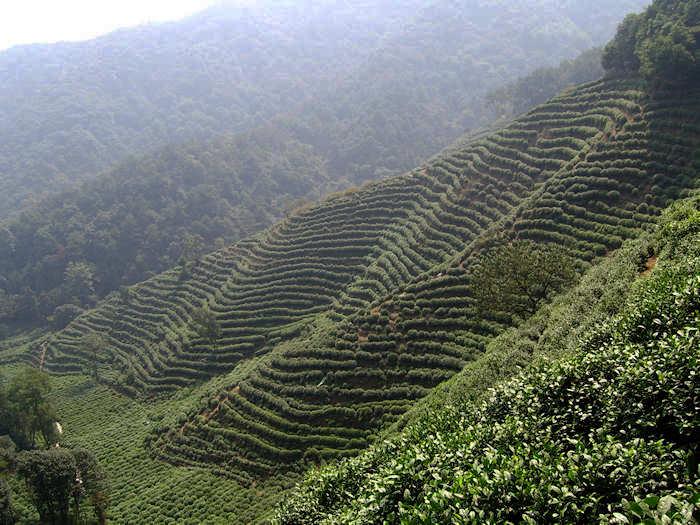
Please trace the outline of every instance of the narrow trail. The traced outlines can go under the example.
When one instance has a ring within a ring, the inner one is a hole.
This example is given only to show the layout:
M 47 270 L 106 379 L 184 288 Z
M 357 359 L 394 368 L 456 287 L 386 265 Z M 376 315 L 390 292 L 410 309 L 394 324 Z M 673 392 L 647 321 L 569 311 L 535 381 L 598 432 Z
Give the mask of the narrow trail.
M 43 342 L 41 346 L 41 351 L 39 363 L 39 368 L 42 372 L 44 368 L 44 367 L 47 350 L 47 343 Z

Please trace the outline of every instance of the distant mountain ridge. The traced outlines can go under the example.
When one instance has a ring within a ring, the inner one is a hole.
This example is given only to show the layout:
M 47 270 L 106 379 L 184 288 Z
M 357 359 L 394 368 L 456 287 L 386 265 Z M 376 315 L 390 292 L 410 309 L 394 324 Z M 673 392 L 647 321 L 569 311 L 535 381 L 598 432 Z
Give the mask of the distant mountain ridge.
M 531 4 L 495 6 L 481 2 L 449 6 L 430 0 L 413 0 L 398 5 L 394 2 L 338 2 L 268 3 L 246 8 L 216 7 L 183 21 L 124 30 L 87 42 L 21 46 L 0 53 L 0 73 L 6 81 L 0 88 L 0 181 L 5 189 L 0 201 L 0 218 L 19 209 L 31 193 L 41 195 L 93 176 L 127 156 L 141 154 L 170 143 L 209 138 L 220 133 L 248 130 L 273 116 L 286 113 L 315 94 L 322 94 L 320 105 L 331 105 L 330 116 L 341 119 L 329 139 L 339 142 L 359 122 L 342 124 L 342 102 L 329 101 L 341 90 L 360 117 L 369 103 L 379 112 L 389 89 L 394 91 L 394 111 L 416 111 L 418 103 L 397 92 L 404 77 L 417 88 L 442 90 L 442 97 L 450 96 L 455 84 L 471 90 L 459 77 L 470 61 L 450 62 L 450 56 L 470 50 L 463 42 L 479 42 L 471 36 L 495 9 L 502 16 L 514 11 L 512 37 L 531 40 L 511 40 L 515 55 L 530 45 L 540 46 L 540 54 L 531 58 L 523 52 L 512 71 L 503 71 L 503 79 L 527 72 L 527 64 L 550 65 L 604 41 L 597 35 L 606 27 L 606 39 L 624 14 L 643 3 L 639 0 L 628 0 L 580 26 L 551 8 L 551 0 L 530 0 Z M 416 160 L 415 154 L 397 167 L 388 164 L 389 169 L 407 170 Z M 560 20 L 560 25 L 537 23 L 538 15 Z M 426 64 L 439 59 L 432 69 L 413 60 L 425 53 Z M 435 142 L 417 152 L 423 155 L 435 152 Z M 465 128 L 461 121 L 451 132 L 452 139 Z M 432 88 L 443 70 L 452 72 Z
M 318 84 L 329 81 L 366 58 L 392 26 L 401 27 L 403 17 L 426 2 L 417 1 L 400 8 L 391 2 L 368 2 L 358 9 L 333 8 L 333 2 L 309 2 L 251 8 L 216 7 L 181 21 L 122 30 L 87 42 L 21 46 L 0 53 L 0 74 L 5 79 L 0 90 L 0 180 L 6 190 L 0 202 L 0 217 L 17 209 L 29 192 L 44 192 L 93 176 L 128 155 L 137 155 L 169 143 L 208 138 L 220 133 L 246 130 L 307 98 Z

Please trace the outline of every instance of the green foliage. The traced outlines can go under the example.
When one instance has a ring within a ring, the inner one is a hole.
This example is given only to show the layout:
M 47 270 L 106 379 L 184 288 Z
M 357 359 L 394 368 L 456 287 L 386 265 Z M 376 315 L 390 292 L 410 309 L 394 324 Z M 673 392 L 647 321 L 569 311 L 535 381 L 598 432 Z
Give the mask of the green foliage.
M 15 374 L 7 386 L 0 385 L 0 435 L 8 434 L 20 449 L 35 447 L 38 435 L 41 435 L 46 446 L 53 444 L 55 439 L 55 425 L 56 417 L 54 408 L 49 398 L 51 388 L 47 375 L 34 368 L 25 367 Z
M 11 525 L 15 523 L 15 514 L 12 506 L 11 493 L 6 481 L 2 478 L 0 478 L 0 525 Z
M 92 452 L 88 450 L 80 448 L 75 448 L 70 451 L 75 458 L 76 466 L 76 476 L 72 493 L 74 513 L 77 522 L 79 520 L 81 503 L 83 499 L 87 497 L 92 505 L 97 522 L 101 524 L 106 523 L 107 519 L 107 508 L 109 504 L 108 489 L 108 485 L 106 475 L 103 469 Z
M 51 328 L 55 330 L 60 330 L 64 328 L 84 311 L 82 307 L 72 304 L 64 304 L 55 308 L 52 316 L 48 318 Z
M 103 336 L 95 332 L 90 332 L 83 335 L 80 340 L 80 348 L 87 356 L 89 369 L 94 381 L 99 382 L 99 364 L 107 358 L 107 341 Z
M 477 285 L 473 291 L 476 304 L 484 316 L 492 316 L 502 312 L 523 319 L 532 315 L 539 309 L 540 305 L 571 284 L 576 276 L 574 262 L 563 248 L 551 245 L 541 245 L 531 241 L 516 240 L 505 245 L 497 246 L 487 251 L 477 262 L 472 278 Z
M 197 334 L 211 343 L 214 343 L 221 335 L 221 328 L 214 313 L 207 307 L 196 309 L 192 314 L 192 323 Z
M 700 493 L 691 491 L 672 495 L 668 495 L 661 497 L 649 496 L 639 501 L 629 502 L 622 500 L 626 511 L 614 513 L 610 522 L 619 524 L 646 523 L 660 524 L 667 523 L 693 523 L 700 509 Z
M 652 278 L 664 274 L 664 240 L 643 239 L 618 267 L 510 331 L 505 316 L 485 320 L 474 307 L 476 263 L 484 247 L 504 238 L 521 238 L 538 244 L 560 242 L 582 267 L 596 262 L 651 225 L 663 204 L 696 185 L 693 154 L 697 138 L 697 93 L 689 91 L 683 100 L 648 101 L 636 82 L 605 81 L 578 88 L 537 109 L 504 130 L 446 152 L 422 170 L 332 197 L 320 205 L 305 207 L 265 233 L 190 262 L 186 277 L 169 271 L 110 298 L 46 341 L 46 367 L 59 373 L 61 415 L 70 418 L 71 440 L 92 446 L 118 480 L 110 518 L 117 522 L 224 522 L 261 520 L 291 481 L 310 465 L 360 453 L 370 442 L 378 442 L 368 453 L 317 474 L 325 480 L 314 496 L 288 499 L 300 520 L 319 521 L 357 494 L 363 500 L 337 520 L 358 515 L 371 521 L 404 512 L 410 521 L 450 519 L 473 494 L 484 520 L 505 521 L 527 508 L 547 522 L 579 519 L 583 513 L 627 513 L 625 502 L 645 498 L 685 479 L 689 457 L 682 443 L 694 437 L 688 407 L 662 399 L 659 407 L 675 419 L 668 425 L 661 412 L 635 413 L 633 422 L 622 419 L 613 387 L 599 379 L 610 360 L 627 396 L 638 378 L 645 387 L 637 400 L 644 406 L 659 384 L 645 363 L 674 369 L 662 386 L 682 396 L 692 368 L 687 347 L 679 346 L 679 360 L 640 361 L 623 345 L 589 362 L 576 355 L 562 368 L 536 368 L 543 375 L 520 377 L 501 391 L 496 415 L 472 410 L 491 395 L 482 391 L 532 362 L 532 354 L 545 346 L 547 355 L 569 354 L 592 326 L 600 328 L 592 348 L 621 343 L 631 332 L 612 333 L 602 321 L 616 313 L 631 281 L 659 254 L 660 266 L 651 272 Z M 450 389 L 433 402 L 442 408 L 384 448 L 377 435 L 450 376 Z M 133 395 L 130 399 L 76 375 L 90 363 L 90 353 L 80 348 L 82 335 L 102 333 L 111 355 L 101 368 L 105 383 Z M 669 289 L 681 290 L 686 277 L 669 270 L 667 283 L 650 293 L 644 318 L 627 317 L 629 329 L 658 314 Z M 222 329 L 215 342 L 192 336 L 193 321 L 205 307 Z M 676 253 L 698 252 L 692 219 L 677 234 Z M 564 438 L 575 428 L 608 424 L 610 439 L 592 432 L 572 443 Z M 566 393 L 570 382 L 577 389 L 571 394 L 587 416 L 582 422 Z M 630 341 L 631 348 L 643 347 L 650 334 L 639 329 L 640 341 Z M 41 347 L 29 344 L 24 359 L 36 358 Z M 670 320 L 679 316 L 675 302 L 664 311 Z M 626 434 L 647 432 L 663 429 L 664 437 Z M 692 208 L 683 208 L 679 222 L 693 216 Z M 689 500 L 679 488 L 674 497 L 683 505 Z M 606 408 L 604 422 L 596 418 L 600 403 Z M 605 385 L 591 393 L 589 382 Z M 558 395 L 548 399 L 550 382 Z M 684 128 L 683 140 L 672 134 Z
M 360 6 L 335 2 L 309 2 L 235 10 L 219 8 L 179 23 L 127 31 L 88 43 L 9 50 L 0 55 L 0 71 L 11 71 L 0 98 L 8 101 L 0 136 L 0 218 L 17 211 L 0 226 L 0 320 L 13 325 L 42 322 L 64 303 L 86 308 L 122 285 L 141 281 L 178 263 L 186 237 L 201 236 L 205 253 L 244 238 L 279 220 L 300 201 L 311 201 L 338 189 L 409 170 L 468 131 L 490 124 L 495 116 L 484 100 L 487 92 L 544 65 L 552 66 L 608 38 L 617 19 L 644 0 L 627 0 L 582 12 L 573 2 L 562 6 L 554 0 L 532 0 L 517 6 L 503 0 L 465 4 L 412 0 L 407 4 L 384 1 Z M 559 88 L 546 74 L 534 95 L 518 88 L 508 104 L 528 107 Z M 66 272 L 70 264 L 89 265 L 94 277 L 75 283 Z M 582 75 L 564 73 L 567 83 L 592 78 L 593 72 Z M 124 158 L 149 152 L 148 156 L 133 161 Z M 129 90 L 119 87 L 122 78 L 128 78 Z
M 697 43 L 698 29 L 698 0 L 671 1 L 667 0 L 656 0 L 644 13 L 627 17 L 620 27 L 616 36 L 606 48 L 603 58 L 604 67 L 611 73 L 639 74 L 657 83 L 683 83 L 695 80 L 700 72 L 700 48 Z
M 69 524 L 69 509 L 76 482 L 76 463 L 75 458 L 69 450 L 58 448 L 53 448 L 46 451 L 29 451 L 19 454 L 17 462 L 17 473 L 26 483 L 39 514 L 42 523 L 57 525 Z
M 106 384 L 136 397 L 169 399 L 205 384 L 213 385 L 172 419 L 148 431 L 145 444 L 152 456 L 173 464 L 211 469 L 245 486 L 302 472 L 308 465 L 358 453 L 436 386 L 479 362 L 484 385 L 508 375 L 513 363 L 526 364 L 540 328 L 550 345 L 567 351 L 577 339 L 533 325 L 531 339 L 522 338 L 513 352 L 480 361 L 491 340 L 512 324 L 510 311 L 484 317 L 475 306 L 477 261 L 486 248 L 509 238 L 544 246 L 559 242 L 580 267 L 587 267 L 652 225 L 663 203 L 694 186 L 697 180 L 693 170 L 697 93 L 662 103 L 646 99 L 639 82 L 602 81 L 577 88 L 530 112 L 505 129 L 449 150 L 418 171 L 333 196 L 319 205 L 305 207 L 266 232 L 191 262 L 184 278 L 177 268 L 128 289 L 130 293 L 112 297 L 47 340 L 45 367 L 59 373 L 79 373 L 89 361 L 79 344 L 81 335 L 96 330 L 106 338 L 112 359 L 99 369 Z M 616 312 L 616 295 L 649 261 L 647 245 L 627 259 L 623 270 L 573 299 L 572 304 L 601 304 L 595 322 Z M 222 330 L 214 341 L 192 329 L 200 308 L 208 308 Z M 655 130 L 688 126 L 686 142 L 655 139 Z M 562 329 L 583 330 L 593 322 L 576 322 L 578 311 L 560 309 Z M 237 369 L 245 372 L 232 377 L 227 374 Z
M 443 522 L 492 523 L 594 522 L 599 518 L 625 523 L 630 520 L 689 515 L 697 499 L 697 466 L 689 463 L 700 441 L 696 402 L 700 393 L 696 380 L 700 326 L 700 280 L 685 268 L 670 279 L 665 272 L 641 285 L 616 321 L 599 325 L 573 357 L 538 366 L 495 388 L 480 406 L 458 405 L 437 410 L 385 443 L 379 444 L 360 457 L 312 474 L 281 507 L 279 523 L 365 523 L 386 522 L 429 523 Z M 650 497 L 632 505 L 628 501 L 659 493 L 663 499 Z
M 0 319 L 17 324 L 65 312 L 54 309 L 70 305 L 74 310 L 93 306 L 96 299 L 124 285 L 131 284 L 180 263 L 189 267 L 203 252 L 236 241 L 281 217 L 290 200 L 300 198 L 323 183 L 327 176 L 320 160 L 309 148 L 281 137 L 259 135 L 221 140 L 203 147 L 182 147 L 179 151 L 169 150 L 140 161 L 132 161 L 98 179 L 44 201 L 6 224 L 16 240 L 14 249 L 0 252 Z
M 70 262 L 66 268 L 63 279 L 65 292 L 67 296 L 66 298 L 81 306 L 90 304 L 90 300 L 95 291 L 95 274 L 93 265 L 82 262 Z
M 16 475 L 24 481 L 42 523 L 64 524 L 85 522 L 81 515 L 85 502 L 90 502 L 98 523 L 106 523 L 107 509 L 109 503 L 107 479 L 104 471 L 92 452 L 81 448 L 52 448 L 44 451 L 24 451 L 17 456 Z
M 498 117 L 510 117 L 522 114 L 543 103 L 557 95 L 565 89 L 597 80 L 603 76 L 604 70 L 601 63 L 602 49 L 594 48 L 583 53 L 574 59 L 564 61 L 556 67 L 539 68 L 520 79 L 488 94 L 486 98 Z
M 605 48 L 602 58 L 603 67 L 609 72 L 622 73 L 633 73 L 638 71 L 640 66 L 640 62 L 636 53 L 637 33 L 641 19 L 640 15 L 634 14 L 630 14 L 623 20 L 618 29 L 615 38 L 609 42 Z
M 253 9 L 218 6 L 176 23 L 151 25 L 124 30 L 85 43 L 27 46 L 10 49 L 0 54 L 0 68 L 6 80 L 0 93 L 2 121 L 0 139 L 0 172 L 4 191 L 0 201 L 0 216 L 17 210 L 31 198 L 93 176 L 129 156 L 142 154 L 168 144 L 178 144 L 199 139 L 210 139 L 223 133 L 244 131 L 294 107 L 340 73 L 358 66 L 379 44 L 382 38 L 395 33 L 412 13 L 427 2 L 413 0 L 401 7 L 385 2 L 360 9 L 306 1 L 293 6 L 263 6 Z

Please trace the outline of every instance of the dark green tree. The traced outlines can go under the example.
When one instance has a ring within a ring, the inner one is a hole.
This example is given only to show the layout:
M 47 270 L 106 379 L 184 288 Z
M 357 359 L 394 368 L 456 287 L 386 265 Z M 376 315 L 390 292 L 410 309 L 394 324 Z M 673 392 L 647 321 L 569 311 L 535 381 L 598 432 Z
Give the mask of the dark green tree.
M 81 350 L 87 354 L 89 358 L 90 373 L 97 384 L 100 380 L 99 373 L 99 365 L 103 358 L 107 347 L 107 343 L 104 337 L 95 332 L 89 332 L 82 337 L 80 341 Z
M 108 495 L 108 488 L 106 474 L 92 452 L 88 450 L 80 448 L 76 448 L 71 451 L 75 459 L 76 465 L 76 482 L 72 493 L 74 514 L 77 523 L 80 519 L 80 512 L 81 504 L 85 499 L 89 499 L 94 511 L 96 517 L 99 523 L 106 523 L 106 511 L 109 500 Z
M 12 525 L 16 521 L 11 499 L 11 492 L 5 480 L 0 477 L 0 525 Z
M 74 319 L 83 312 L 82 308 L 73 304 L 63 304 L 55 309 L 53 314 L 49 319 L 51 326 L 54 330 L 60 330 L 66 326 Z
M 608 73 L 640 75 L 644 77 L 655 85 L 684 84 L 700 77 L 700 26 L 700 2 L 696 0 L 655 0 L 643 14 L 628 16 L 620 26 L 615 37 L 607 46 L 603 55 L 603 64 Z
M 21 449 L 35 447 L 38 435 L 42 436 L 45 445 L 49 446 L 55 442 L 55 426 L 56 416 L 55 411 L 48 397 L 51 389 L 47 375 L 37 369 L 26 367 L 15 375 L 7 388 L 4 401 L 0 403 L 0 408 L 3 412 L 0 424 L 0 433 L 7 433 Z
M 191 263 L 197 260 L 203 253 L 205 242 L 201 236 L 196 234 L 186 234 L 182 242 L 182 246 L 180 258 L 181 263 Z
M 517 240 L 490 249 L 480 258 L 475 267 L 472 276 L 474 298 L 479 309 L 487 314 L 506 314 L 523 319 L 535 313 L 542 303 L 573 282 L 576 276 L 576 271 L 573 261 L 561 247 L 524 240 Z
M 195 310 L 192 314 L 192 324 L 195 331 L 199 336 L 211 342 L 213 342 L 221 336 L 221 328 L 214 313 L 207 307 L 203 307 Z
M 17 461 L 17 473 L 25 481 L 41 519 L 41 523 L 62 524 L 81 522 L 81 509 L 87 500 L 91 505 L 98 523 L 106 523 L 106 511 L 109 500 L 107 478 L 102 468 L 92 452 L 81 448 L 71 449 L 53 448 L 48 450 L 24 452 L 19 455 Z
M 16 457 L 16 447 L 12 439 L 7 435 L 0 435 L 0 475 L 4 474 L 12 470 L 14 466 Z
M 647 78 L 656 79 L 687 80 L 698 66 L 695 47 L 695 38 L 690 29 L 679 23 L 667 25 L 664 32 L 655 34 L 644 40 L 638 45 L 637 53 L 640 64 L 640 73 Z
M 615 74 L 626 74 L 638 72 L 640 64 L 636 54 L 637 34 L 641 19 L 641 15 L 631 14 L 626 17 L 620 25 L 614 39 L 610 41 L 604 50 L 602 60 L 603 67 L 608 71 Z
M 11 491 L 4 478 L 13 470 L 15 460 L 15 446 L 12 440 L 7 435 L 0 435 L 0 525 L 8 525 L 12 524 L 16 521 L 11 499 Z M 0 390 L 0 403 L 2 395 Z
M 53 448 L 45 451 L 28 451 L 20 453 L 17 460 L 17 473 L 25 481 L 32 499 L 40 516 L 41 524 L 64 525 L 69 523 L 69 509 L 76 482 L 76 459 L 68 449 Z
M 70 262 L 67 267 L 64 274 L 64 285 L 66 300 L 84 306 L 88 305 L 92 300 L 95 293 L 95 269 L 93 265 L 83 262 Z

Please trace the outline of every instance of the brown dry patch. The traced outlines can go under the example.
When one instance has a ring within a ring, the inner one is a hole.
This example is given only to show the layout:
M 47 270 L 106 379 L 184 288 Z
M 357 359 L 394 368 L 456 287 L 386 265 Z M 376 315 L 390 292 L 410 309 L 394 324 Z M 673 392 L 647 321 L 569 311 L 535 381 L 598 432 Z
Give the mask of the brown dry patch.
M 368 340 L 368 333 L 362 329 L 358 329 L 357 336 L 358 342 L 360 343 L 369 341 Z
M 394 331 L 396 330 L 396 325 L 399 318 L 399 313 L 397 312 L 393 312 L 389 314 L 389 323 L 388 323 L 391 330 Z
M 227 394 L 221 394 L 218 399 L 217 404 L 213 409 L 209 410 L 204 410 L 201 414 L 206 423 L 217 415 L 220 410 L 221 406 L 227 398 Z M 239 394 L 240 390 L 240 386 L 236 386 L 230 391 L 234 394 Z M 180 434 L 184 434 L 183 433 L 186 427 L 191 423 L 185 422 L 180 429 Z
M 380 306 L 374 307 L 376 308 L 371 309 L 371 315 L 375 316 L 379 316 L 380 314 Z
M 48 343 L 44 342 L 41 345 L 41 352 L 39 362 L 39 369 L 43 371 L 47 350 L 47 344 Z
M 658 261 L 658 257 L 654 255 L 654 256 L 649 257 L 645 263 L 645 267 L 646 269 L 639 274 L 642 276 L 646 276 L 650 275 L 654 268 L 655 268 Z
M 546 128 L 538 132 L 536 140 L 536 143 L 540 141 L 541 140 L 548 140 L 552 138 L 551 132 L 549 128 Z

